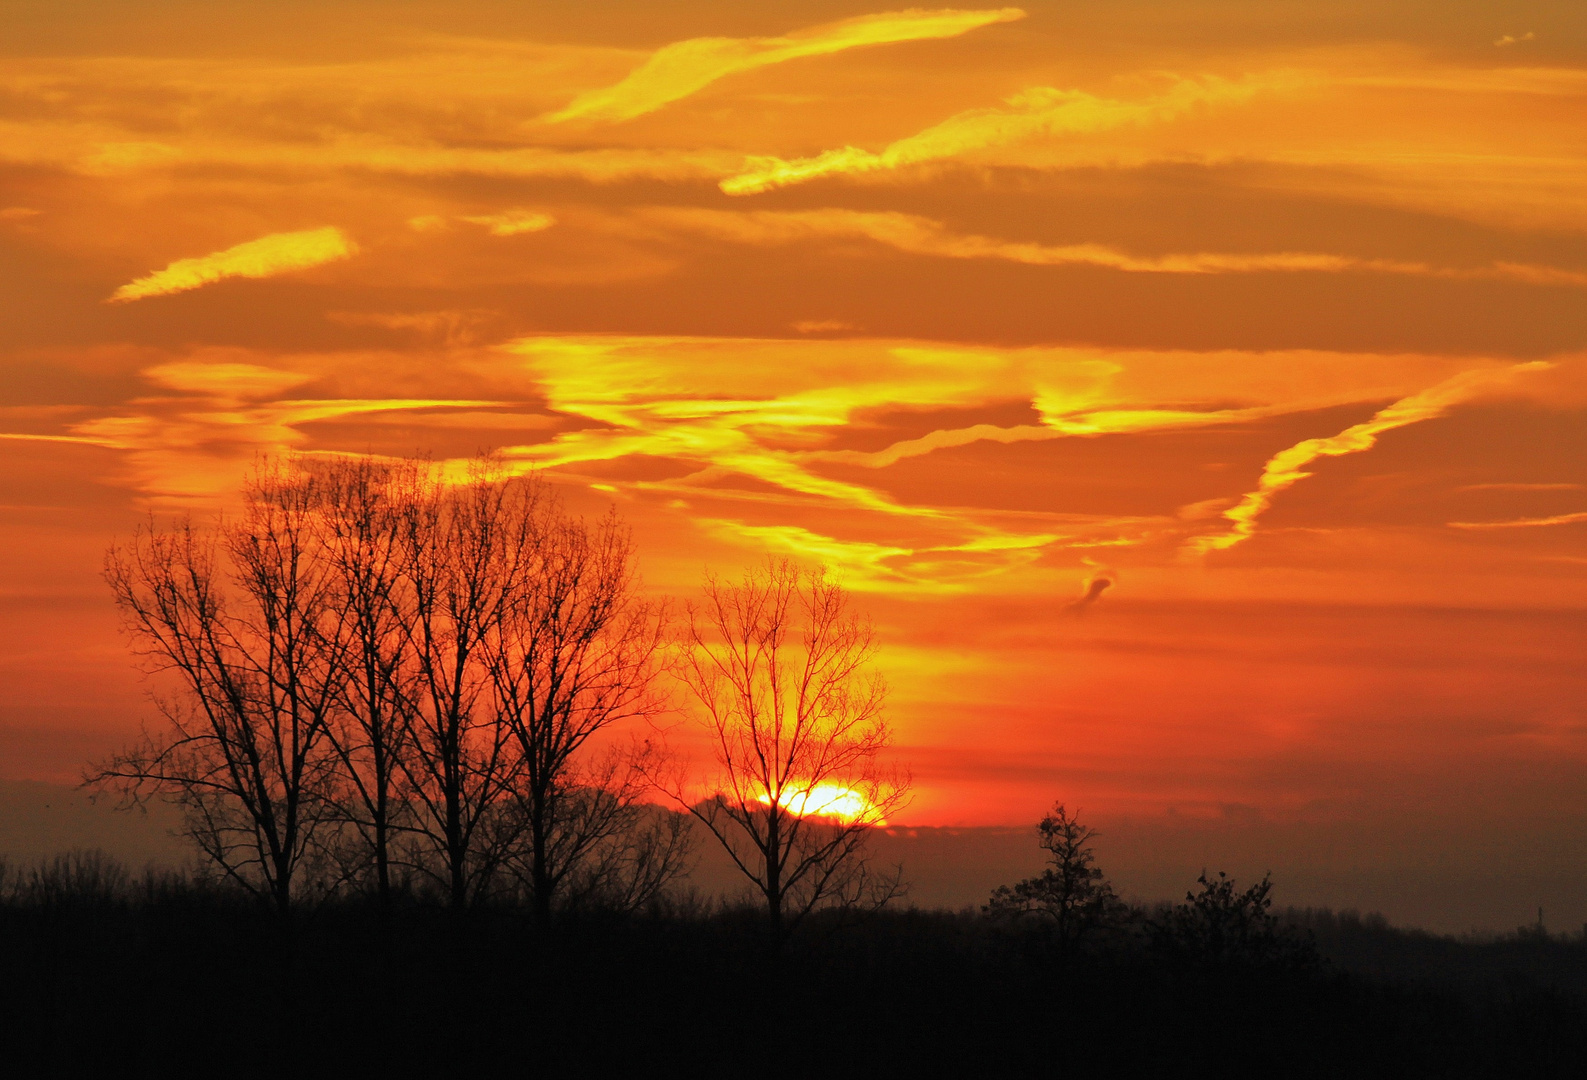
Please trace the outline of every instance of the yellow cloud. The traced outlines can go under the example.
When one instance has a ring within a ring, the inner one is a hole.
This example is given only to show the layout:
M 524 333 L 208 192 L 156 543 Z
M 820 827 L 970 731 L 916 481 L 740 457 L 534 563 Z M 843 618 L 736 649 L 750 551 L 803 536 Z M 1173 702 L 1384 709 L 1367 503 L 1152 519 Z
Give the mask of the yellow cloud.
M 994 10 L 911 10 L 861 16 L 768 38 L 698 38 L 677 42 L 662 48 L 620 82 L 612 86 L 584 93 L 563 109 L 544 118 L 552 123 L 578 119 L 614 122 L 635 118 L 695 93 L 723 77 L 798 58 L 833 53 L 857 47 L 953 37 L 990 24 L 1024 18 L 1024 12 L 1014 7 Z
M 1034 86 L 1005 100 L 1004 106 L 968 110 L 875 153 L 848 146 L 809 158 L 786 160 L 774 157 L 750 157 L 743 172 L 719 182 L 723 192 L 736 195 L 755 193 L 831 175 L 890 170 L 921 163 L 951 159 L 985 147 L 1004 145 L 1044 136 L 1082 133 L 1171 120 L 1202 104 L 1246 102 L 1261 90 L 1292 84 L 1293 77 L 1286 76 L 1232 80 L 1209 76 L 1180 80 L 1165 93 L 1142 101 L 1123 101 L 1099 97 L 1083 91 Z
M 1194 537 L 1187 547 L 1199 553 L 1230 548 L 1254 534 L 1259 516 L 1270 507 L 1276 495 L 1313 474 L 1304 469 L 1320 457 L 1352 454 L 1372 449 L 1381 433 L 1444 415 L 1449 408 L 1524 373 L 1552 368 L 1548 362 L 1536 361 L 1499 369 L 1482 369 L 1461 373 L 1435 386 L 1402 399 L 1377 412 L 1370 420 L 1350 427 L 1333 436 L 1305 440 L 1274 455 L 1266 464 L 1255 491 L 1248 492 L 1221 516 L 1233 524 L 1227 532 Z
M 510 236 L 539 231 L 549 228 L 554 224 L 554 220 L 550 215 L 521 209 L 511 209 L 494 214 L 471 216 L 465 216 L 461 220 L 486 227 L 492 236 Z
M 121 287 L 109 298 L 110 302 L 127 302 L 143 298 L 187 291 L 230 277 L 262 278 L 319 265 L 348 257 L 358 249 L 338 228 L 326 228 L 270 235 L 205 256 L 178 260 L 163 269 Z

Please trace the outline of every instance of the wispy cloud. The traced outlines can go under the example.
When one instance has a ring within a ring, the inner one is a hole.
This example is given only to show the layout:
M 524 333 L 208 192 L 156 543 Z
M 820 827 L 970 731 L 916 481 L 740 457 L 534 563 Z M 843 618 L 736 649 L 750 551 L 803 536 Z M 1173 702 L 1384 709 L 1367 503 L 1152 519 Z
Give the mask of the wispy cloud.
M 109 298 L 109 302 L 125 302 L 191 290 L 228 278 L 265 278 L 346 258 L 356 252 L 357 246 L 336 227 L 270 235 L 204 256 L 177 260 L 163 269 L 122 286 Z
M 1207 76 L 1180 80 L 1162 94 L 1140 101 L 1125 101 L 1101 97 L 1082 91 L 1035 86 L 1007 99 L 1002 106 L 967 110 L 923 131 L 893 143 L 876 153 L 848 145 L 813 157 L 789 160 L 769 156 L 748 158 L 743 171 L 720 182 L 722 191 L 736 195 L 750 194 L 833 175 L 893 170 L 916 164 L 956 158 L 982 148 L 1009 144 L 1045 136 L 1083 133 L 1172 120 L 1203 104 L 1246 102 L 1262 90 L 1294 83 L 1294 76 L 1273 76 L 1235 80 Z
M 799 58 L 828 54 L 858 47 L 954 37 L 987 25 L 1024 18 L 1024 12 L 1014 7 L 991 10 L 911 10 L 860 16 L 768 38 L 697 38 L 673 43 L 659 50 L 618 84 L 582 94 L 566 107 L 544 118 L 553 123 L 577 119 L 614 122 L 641 116 L 690 95 L 727 76 Z
M 541 231 L 554 225 L 554 218 L 548 214 L 520 209 L 510 209 L 493 214 L 469 216 L 464 216 L 460 220 L 485 226 L 490 234 L 496 236 L 510 236 Z
M 1255 532 L 1258 519 L 1270 507 L 1278 494 L 1313 474 L 1305 469 L 1321 457 L 1349 455 L 1372 449 L 1381 433 L 1444 415 L 1453 406 L 1514 379 L 1517 375 L 1549 369 L 1550 362 L 1536 361 L 1498 369 L 1481 369 L 1462 373 L 1424 391 L 1408 396 L 1378 411 L 1372 418 L 1329 437 L 1308 439 L 1279 452 L 1268 460 L 1255 490 L 1249 492 L 1222 515 L 1233 526 L 1225 532 L 1194 537 L 1187 546 L 1197 552 L 1228 549 L 1248 539 Z
M 1587 512 L 1575 512 L 1559 515 L 1486 522 L 1448 522 L 1449 527 L 1470 530 L 1502 529 L 1544 527 L 1587 522 Z
M 1417 261 L 1371 258 L 1312 251 L 1250 252 L 1188 252 L 1140 256 L 1106 245 L 1093 243 L 1051 245 L 954 232 L 940 222 L 917 215 L 837 209 L 741 212 L 688 208 L 656 208 L 644 213 L 643 218 L 741 243 L 758 244 L 791 243 L 822 237 L 865 238 L 908 253 L 948 258 L 1001 260 L 1040 266 L 1090 265 L 1130 273 L 1167 274 L 1308 273 L 1378 273 L 1442 278 L 1515 280 L 1531 284 L 1587 287 L 1587 272 L 1504 261 L 1477 267 L 1444 267 Z

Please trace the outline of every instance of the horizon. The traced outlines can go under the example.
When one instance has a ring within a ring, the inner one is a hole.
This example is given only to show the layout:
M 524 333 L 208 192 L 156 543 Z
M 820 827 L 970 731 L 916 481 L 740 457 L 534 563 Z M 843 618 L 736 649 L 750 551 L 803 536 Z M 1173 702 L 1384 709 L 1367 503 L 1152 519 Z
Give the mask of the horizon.
M 108 548 L 148 519 L 235 511 L 249 464 L 266 457 L 428 456 L 447 471 L 490 449 L 510 471 L 542 475 L 577 515 L 621 514 L 649 594 L 692 600 L 703 581 L 783 556 L 828 566 L 875 628 L 893 738 L 886 759 L 913 773 L 913 799 L 893 828 L 1029 830 L 1055 801 L 1085 810 L 1137 888 L 1160 891 L 1199 858 L 1244 880 L 1274 867 L 1279 902 L 1365 909 L 1440 930 L 1514 929 L 1542 905 L 1552 927 L 1587 925 L 1587 438 L 1587 16 L 1570 3 L 1206 4 L 1175 0 L 926 9 L 846 0 L 524 3 L 55 2 L 18 4 L 0 46 L 0 444 L 6 451 L 0 537 L 0 781 L 65 786 L 158 720 L 100 571 Z M 942 895 L 977 877 L 944 853 Z M 20 809 L 6 841 L 29 851 L 39 836 Z M 677 716 L 679 753 L 700 753 Z

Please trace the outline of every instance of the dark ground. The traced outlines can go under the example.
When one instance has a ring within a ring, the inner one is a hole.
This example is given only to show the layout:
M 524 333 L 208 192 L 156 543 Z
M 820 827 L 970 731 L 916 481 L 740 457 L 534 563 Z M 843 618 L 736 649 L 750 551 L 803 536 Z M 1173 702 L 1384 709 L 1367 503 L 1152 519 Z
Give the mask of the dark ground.
M 1127 930 L 1065 959 L 1046 938 L 976 914 L 904 910 L 843 922 L 827 917 L 807 924 L 779 961 L 770 953 L 753 912 L 678 909 L 642 916 L 570 915 L 549 931 L 535 931 L 519 911 L 500 909 L 457 916 L 416 904 L 402 905 L 388 924 L 357 903 L 323 907 L 286 925 L 237 896 L 176 881 L 95 880 L 90 873 L 48 888 L 13 889 L 0 911 L 0 1070 L 10 1076 L 495 1075 L 900 1076 L 1561 1077 L 1587 1077 L 1587 942 L 1531 932 L 1476 942 L 1402 931 L 1374 919 L 1315 911 L 1286 913 L 1285 922 L 1314 943 L 1323 960 L 1217 964 L 1163 952 Z

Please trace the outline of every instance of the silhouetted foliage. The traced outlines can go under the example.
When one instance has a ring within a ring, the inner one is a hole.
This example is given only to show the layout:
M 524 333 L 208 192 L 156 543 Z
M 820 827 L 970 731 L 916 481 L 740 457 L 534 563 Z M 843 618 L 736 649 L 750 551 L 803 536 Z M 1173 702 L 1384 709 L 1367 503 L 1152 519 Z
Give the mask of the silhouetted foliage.
M 1483 942 L 1409 933 L 1348 914 L 1303 913 L 1336 946 L 1371 943 L 1383 972 L 1366 978 L 1333 953 L 1335 970 L 1272 965 L 1208 967 L 1160 961 L 1121 934 L 1057 969 L 1029 937 L 1007 935 L 1005 919 L 967 912 L 891 910 L 857 922 L 825 909 L 809 915 L 773 984 L 766 986 L 761 911 L 659 902 L 632 914 L 575 911 L 548 933 L 511 902 L 499 901 L 454 913 L 421 902 L 395 880 L 389 921 L 370 898 L 350 894 L 292 914 L 296 947 L 287 963 L 278 955 L 279 920 L 234 883 L 164 874 L 131 875 L 96 853 L 14 869 L 13 879 L 41 884 L 0 894 L 0 1036 L 7 1076 L 98 1075 L 150 1070 L 166 1075 L 316 1075 L 517 1073 L 531 1047 L 535 1070 L 579 1075 L 800 1076 L 823 1071 L 959 1077 L 1015 1070 L 1035 1075 L 1365 1077 L 1579 1077 L 1587 1061 L 1587 939 L 1509 935 Z M 1468 982 L 1427 978 L 1426 956 L 1433 945 L 1445 964 L 1485 974 Z M 775 1006 L 771 1055 L 762 1002 Z M 755 987 L 754 1003 L 738 1007 L 743 987 Z
M 1049 853 L 1051 865 L 1038 876 L 996 889 L 984 909 L 987 914 L 1008 918 L 1033 918 L 1049 929 L 1062 954 L 1121 919 L 1123 906 L 1095 862 L 1093 850 L 1088 846 L 1097 833 L 1071 816 L 1061 802 L 1037 826 L 1040 847 Z
M 1160 954 L 1174 960 L 1215 968 L 1286 966 L 1309 966 L 1317 960 L 1313 945 L 1273 916 L 1270 874 L 1242 891 L 1223 871 L 1210 879 L 1204 871 L 1197 880 L 1201 890 L 1187 893 L 1185 902 L 1170 908 L 1148 924 L 1152 945 Z

